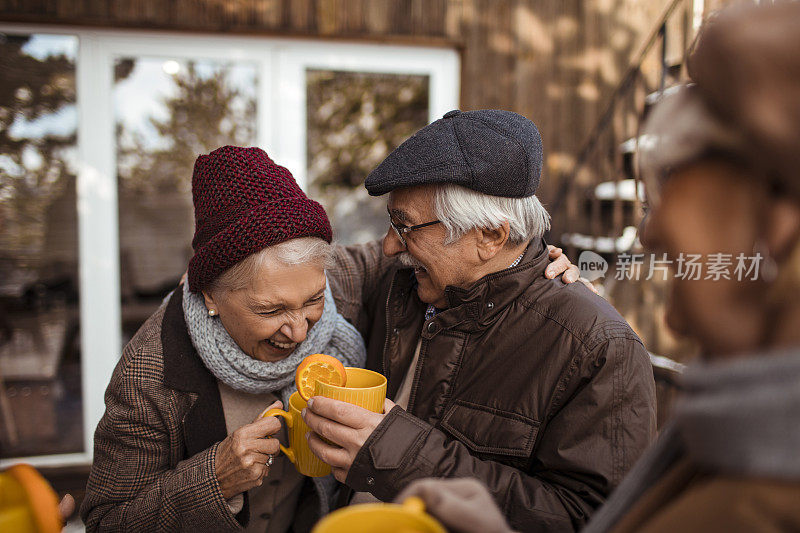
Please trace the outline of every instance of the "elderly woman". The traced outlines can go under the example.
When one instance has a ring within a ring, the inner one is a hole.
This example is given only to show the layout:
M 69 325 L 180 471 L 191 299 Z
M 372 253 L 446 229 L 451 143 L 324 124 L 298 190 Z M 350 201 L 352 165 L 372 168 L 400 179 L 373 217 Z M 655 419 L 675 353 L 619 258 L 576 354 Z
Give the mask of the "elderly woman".
M 704 360 L 690 367 L 682 379 L 683 396 L 657 442 L 641 459 L 584 531 L 589 532 L 667 532 L 800 531 L 800 2 L 737 8 L 724 12 L 705 28 L 688 65 L 693 83 L 656 106 L 644 132 L 647 146 L 640 159 L 651 209 L 642 241 L 660 256 L 665 253 L 675 267 L 668 316 L 670 326 L 700 343 Z M 455 531 L 509 532 L 509 528 L 489 500 L 485 489 L 470 481 L 423 480 L 400 496 L 420 495 L 430 510 Z M 700 255 L 705 263 L 700 279 L 687 279 L 678 268 L 691 255 Z
M 258 418 L 264 408 L 285 405 L 293 389 L 295 368 L 305 356 L 323 351 L 354 367 L 364 364 L 365 350 L 361 335 L 338 313 L 324 271 L 331 258 L 331 227 L 322 206 L 306 197 L 287 170 L 275 164 L 261 149 L 226 146 L 197 159 L 192 184 L 196 224 L 187 282 L 145 323 L 124 350 L 106 393 L 106 411 L 95 433 L 94 461 L 81 513 L 89 531 L 215 531 L 236 530 L 244 526 L 253 531 L 305 530 L 328 508 L 334 480 L 303 478 L 278 450 L 278 441 L 286 441 L 277 418 Z

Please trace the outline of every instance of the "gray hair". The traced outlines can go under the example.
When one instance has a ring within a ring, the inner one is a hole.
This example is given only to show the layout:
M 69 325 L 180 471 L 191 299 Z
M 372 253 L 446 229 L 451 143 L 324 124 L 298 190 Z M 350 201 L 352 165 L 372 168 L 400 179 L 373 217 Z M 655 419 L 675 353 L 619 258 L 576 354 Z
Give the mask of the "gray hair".
M 488 195 L 454 184 L 446 184 L 436 188 L 434 195 L 434 213 L 447 229 L 445 244 L 451 244 L 473 229 L 495 229 L 500 227 L 506 220 L 509 224 L 510 232 L 508 244 L 514 246 L 542 237 L 546 231 L 550 229 L 550 215 L 535 195 L 522 198 L 510 198 Z
M 285 265 L 297 265 L 316 264 L 325 269 L 331 268 L 333 264 L 333 250 L 331 245 L 323 239 L 316 237 L 301 237 L 282 242 L 265 248 L 250 255 L 221 274 L 209 287 L 209 293 L 222 293 L 239 290 L 247 287 L 264 264 L 271 260 L 276 260 Z

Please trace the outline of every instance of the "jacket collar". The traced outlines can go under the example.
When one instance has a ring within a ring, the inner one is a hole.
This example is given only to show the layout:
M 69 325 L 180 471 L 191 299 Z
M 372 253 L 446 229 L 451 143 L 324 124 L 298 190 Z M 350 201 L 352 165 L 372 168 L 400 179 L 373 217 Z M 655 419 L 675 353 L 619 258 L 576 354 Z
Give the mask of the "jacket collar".
M 172 292 L 166 308 L 162 324 L 161 333 L 164 361 L 164 381 L 166 386 L 178 390 L 197 394 L 197 398 L 183 420 L 184 431 L 188 456 L 192 456 L 227 437 L 227 432 L 217 380 L 205 366 L 194 349 L 185 323 L 182 304 L 182 286 Z
M 459 326 L 469 330 L 475 330 L 491 323 L 498 314 L 539 279 L 544 280 L 544 270 L 549 263 L 547 246 L 543 239 L 531 241 L 521 260 L 516 266 L 486 275 L 467 289 L 449 286 L 445 290 L 449 307 L 436 315 L 443 328 Z
M 438 312 L 434 318 L 437 324 L 432 331 L 457 327 L 470 331 L 481 329 L 491 323 L 501 311 L 538 281 L 545 282 L 544 271 L 549 263 L 547 246 L 543 239 L 531 241 L 518 265 L 485 276 L 467 289 L 449 286 L 445 290 L 448 303 L 448 308 Z M 425 307 L 416 294 L 416 281 L 413 274 L 413 269 L 404 268 L 397 271 L 395 278 L 395 289 L 390 296 L 390 301 L 393 305 L 388 312 L 394 317 L 396 326 L 401 327 L 414 322 Z M 413 293 L 413 297 L 406 300 L 405 293 Z M 408 301 L 413 301 L 414 305 L 408 307 Z

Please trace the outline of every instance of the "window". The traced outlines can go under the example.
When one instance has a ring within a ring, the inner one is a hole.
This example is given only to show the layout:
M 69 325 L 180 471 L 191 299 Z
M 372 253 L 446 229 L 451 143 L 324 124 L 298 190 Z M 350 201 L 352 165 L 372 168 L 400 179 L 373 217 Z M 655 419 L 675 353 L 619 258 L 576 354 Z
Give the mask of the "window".
M 0 52 L 5 70 L 0 81 L 0 259 L 0 458 L 79 452 L 83 450 L 80 326 L 79 303 L 76 185 L 76 143 L 77 123 L 75 89 L 75 65 L 78 39 L 74 36 L 8 32 L 0 37 Z
M 318 70 L 307 70 L 307 145 L 308 193 L 323 204 L 334 228 L 337 241 L 346 244 L 368 241 L 380 237 L 386 230 L 385 198 L 370 197 L 363 186 L 365 176 L 395 148 L 416 131 L 428 123 L 429 109 L 429 77 L 422 75 L 396 74 Z
M 123 341 L 127 342 L 149 315 L 153 313 L 166 295 L 177 286 L 192 254 L 193 210 L 191 195 L 191 177 L 196 156 L 226 145 L 252 146 L 256 144 L 256 124 L 258 71 L 256 63 L 201 60 L 182 60 L 148 57 L 117 57 L 114 63 L 114 103 L 116 130 L 117 193 L 119 208 L 119 226 L 121 313 Z
M 335 224 L 335 236 L 349 243 L 385 233 L 385 215 L 370 216 L 361 182 L 369 168 L 414 130 L 458 106 L 458 54 L 443 48 L 407 47 L 211 35 L 195 36 L 148 32 L 73 29 L 46 37 L 38 27 L 3 25 L 6 38 L 0 45 L 3 64 L 12 66 L 0 82 L 0 150 L 0 239 L 4 242 L 0 259 L 0 374 L 0 420 L 33 417 L 38 434 L 21 435 L 13 447 L 7 437 L 1 437 L 0 466 L 24 460 L 36 466 L 91 462 L 93 432 L 104 410 L 103 394 L 124 344 L 179 279 L 191 254 L 192 218 L 190 180 L 194 157 L 224 144 L 257 145 L 293 173 L 299 184 L 325 204 Z M 331 151 L 341 125 L 360 120 L 359 133 Z M 336 110 L 327 104 L 342 98 L 361 100 L 356 111 Z M 20 397 L 41 397 L 36 415 L 22 409 Z M 30 366 L 42 375 L 33 379 L 19 370 Z M 348 87 L 358 87 L 360 98 L 346 92 Z M 47 105 L 24 108 L 38 98 Z

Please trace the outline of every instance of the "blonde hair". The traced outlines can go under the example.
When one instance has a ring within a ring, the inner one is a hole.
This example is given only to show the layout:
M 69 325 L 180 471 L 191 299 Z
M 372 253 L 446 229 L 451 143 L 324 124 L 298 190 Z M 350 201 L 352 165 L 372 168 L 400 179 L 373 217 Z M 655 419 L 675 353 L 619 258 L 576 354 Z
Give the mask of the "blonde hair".
M 267 261 L 276 260 L 285 265 L 294 265 L 317 264 L 324 269 L 331 268 L 333 261 L 333 250 L 331 245 L 323 239 L 316 237 L 302 237 L 289 240 L 263 249 L 250 255 L 225 271 L 210 284 L 208 291 L 213 294 L 224 294 L 233 291 L 240 290 L 249 286 L 256 274 Z

